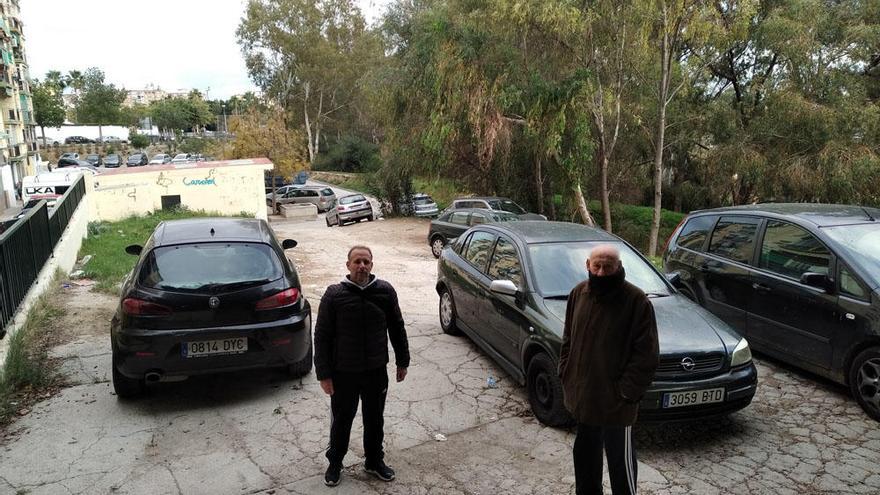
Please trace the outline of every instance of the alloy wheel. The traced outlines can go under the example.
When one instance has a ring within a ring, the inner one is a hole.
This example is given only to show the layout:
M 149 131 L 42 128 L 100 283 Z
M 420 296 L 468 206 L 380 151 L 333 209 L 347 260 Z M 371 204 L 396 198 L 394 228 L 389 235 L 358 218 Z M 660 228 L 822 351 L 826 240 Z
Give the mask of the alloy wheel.
M 451 325 L 453 317 L 453 307 L 451 297 L 448 292 L 444 292 L 441 296 L 440 309 L 440 313 L 441 323 L 443 327 L 448 327 Z
M 442 239 L 438 237 L 433 240 L 431 244 L 432 254 L 436 257 L 434 258 L 439 258 L 441 254 L 443 248 L 445 244 Z
M 858 370 L 857 386 L 859 394 L 864 403 L 869 407 L 873 409 L 875 414 L 880 414 L 880 358 L 872 358 L 865 361 Z

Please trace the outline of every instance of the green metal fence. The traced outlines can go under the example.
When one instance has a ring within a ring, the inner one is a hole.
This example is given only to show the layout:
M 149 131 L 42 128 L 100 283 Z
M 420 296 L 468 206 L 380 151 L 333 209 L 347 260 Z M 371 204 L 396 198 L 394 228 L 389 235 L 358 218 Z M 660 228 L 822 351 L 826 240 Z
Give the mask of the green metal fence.
M 72 216 L 85 194 L 85 181 L 81 175 L 74 184 L 57 201 L 53 209 L 49 209 L 46 202 L 42 201 L 19 219 L 10 225 L 0 236 L 0 318 L 2 322 L 1 338 L 5 334 L 6 327 L 13 317 L 46 262 L 52 255 L 53 249 L 63 234 Z

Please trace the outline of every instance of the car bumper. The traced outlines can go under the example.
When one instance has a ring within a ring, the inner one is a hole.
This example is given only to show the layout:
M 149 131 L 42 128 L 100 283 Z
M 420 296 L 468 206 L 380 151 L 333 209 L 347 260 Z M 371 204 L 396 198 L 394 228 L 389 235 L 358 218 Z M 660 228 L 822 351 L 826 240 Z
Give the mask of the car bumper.
M 414 216 L 419 217 L 434 217 L 439 215 L 439 210 L 435 208 L 436 209 L 414 210 Z
M 748 406 L 754 397 L 757 387 L 757 371 L 753 362 L 747 365 L 738 367 L 727 372 L 702 379 L 685 381 L 671 381 L 655 380 L 640 402 L 639 422 L 657 422 L 682 421 L 729 414 Z M 724 401 L 715 403 L 671 408 L 663 408 L 663 394 L 671 392 L 694 391 L 715 388 L 725 388 Z
M 338 212 L 338 216 L 341 221 L 350 221 L 359 219 L 368 218 L 372 216 L 372 207 L 353 211 Z
M 126 329 L 117 331 L 112 340 L 118 371 L 126 377 L 142 380 L 148 372 L 157 372 L 164 378 L 181 377 L 258 368 L 280 367 L 299 362 L 307 358 L 311 347 L 311 320 L 310 309 L 286 319 L 267 323 L 216 328 L 167 330 Z M 186 342 L 226 339 L 246 336 L 248 344 L 247 351 L 239 354 L 217 355 L 187 358 L 183 356 L 183 347 Z

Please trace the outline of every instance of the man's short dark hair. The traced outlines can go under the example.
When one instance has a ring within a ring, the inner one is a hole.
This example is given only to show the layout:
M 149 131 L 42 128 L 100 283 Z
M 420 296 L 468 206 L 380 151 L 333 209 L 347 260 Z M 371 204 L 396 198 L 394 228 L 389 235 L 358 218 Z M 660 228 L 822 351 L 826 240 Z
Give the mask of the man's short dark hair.
M 370 256 L 370 257 L 372 261 L 373 256 L 372 252 L 370 248 L 364 245 L 356 245 L 351 248 L 350 249 L 348 253 L 347 258 L 349 261 L 351 258 L 351 254 L 356 250 L 364 250 L 368 252 Z

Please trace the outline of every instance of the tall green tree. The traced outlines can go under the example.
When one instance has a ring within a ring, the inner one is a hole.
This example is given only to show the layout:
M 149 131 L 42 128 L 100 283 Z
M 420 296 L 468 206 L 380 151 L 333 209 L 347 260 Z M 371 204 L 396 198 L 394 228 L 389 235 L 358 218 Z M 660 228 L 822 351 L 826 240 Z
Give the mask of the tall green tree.
M 102 125 L 119 123 L 121 115 L 121 106 L 126 96 L 126 90 L 117 88 L 112 84 L 106 83 L 104 72 L 96 68 L 90 68 L 84 73 L 83 78 L 82 91 L 75 97 L 75 113 L 78 123 L 99 125 L 99 137 L 103 140 Z
M 34 80 L 31 85 L 32 97 L 35 122 L 40 126 L 44 144 L 45 142 L 45 127 L 59 127 L 64 123 L 66 115 L 61 91 L 53 84 L 49 82 L 42 82 L 38 80 Z

